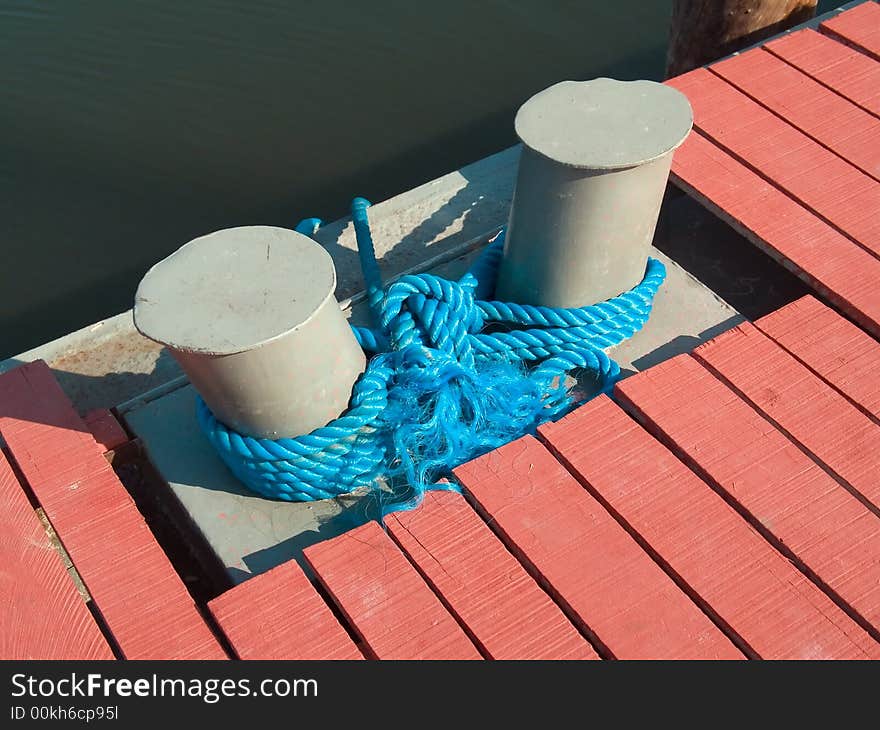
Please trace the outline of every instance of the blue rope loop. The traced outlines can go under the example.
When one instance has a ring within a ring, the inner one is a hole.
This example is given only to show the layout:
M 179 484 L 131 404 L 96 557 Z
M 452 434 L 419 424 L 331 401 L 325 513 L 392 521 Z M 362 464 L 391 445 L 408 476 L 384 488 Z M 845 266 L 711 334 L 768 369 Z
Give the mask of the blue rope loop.
M 487 246 L 471 269 L 457 283 L 431 274 L 406 275 L 383 288 L 367 216 L 368 201 L 357 197 L 352 204 L 352 215 L 373 327 L 351 326 L 358 343 L 373 356 L 353 388 L 348 410 L 328 425 L 296 438 L 262 439 L 239 434 L 218 420 L 201 398 L 197 398 L 197 417 L 203 431 L 231 472 L 251 490 L 266 497 L 288 501 L 311 501 L 336 497 L 362 486 L 372 486 L 384 503 L 383 512 L 417 506 L 426 489 L 452 488 L 438 481 L 455 466 L 532 431 L 541 423 L 557 419 L 573 406 L 573 397 L 564 384 L 566 375 L 578 369 L 595 379 L 597 392 L 609 392 L 620 375 L 620 367 L 603 351 L 629 338 L 647 323 L 656 293 L 666 277 L 664 265 L 649 257 L 643 280 L 632 289 L 607 301 L 580 308 L 555 308 L 495 301 L 491 299 L 503 249 L 503 231 Z M 322 221 L 308 218 L 296 230 L 313 235 Z M 378 487 L 380 476 L 387 484 L 385 491 Z

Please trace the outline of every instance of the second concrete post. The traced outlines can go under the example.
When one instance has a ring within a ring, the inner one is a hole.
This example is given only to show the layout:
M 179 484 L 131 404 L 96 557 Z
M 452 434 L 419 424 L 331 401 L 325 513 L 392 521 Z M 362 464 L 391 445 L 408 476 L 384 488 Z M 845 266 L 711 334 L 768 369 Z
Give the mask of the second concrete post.
M 523 148 L 495 296 L 499 300 L 558 307 L 579 307 L 610 298 L 636 285 L 643 277 L 674 150 L 685 139 L 692 126 L 692 112 L 687 98 L 673 88 L 649 81 L 624 82 L 602 78 L 585 82 L 563 81 L 533 96 L 520 109 L 514 123 Z

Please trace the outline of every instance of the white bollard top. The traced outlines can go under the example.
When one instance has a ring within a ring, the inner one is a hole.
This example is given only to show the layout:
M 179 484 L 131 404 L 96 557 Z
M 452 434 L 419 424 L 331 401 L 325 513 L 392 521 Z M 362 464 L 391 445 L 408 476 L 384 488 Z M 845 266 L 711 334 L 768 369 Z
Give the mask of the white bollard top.
M 248 226 L 223 230 L 194 239 L 151 268 L 143 278 L 136 292 L 133 314 L 135 326 L 144 335 L 179 351 L 212 355 L 230 355 L 265 345 L 305 324 L 335 294 L 336 276 L 332 260 L 326 250 L 307 236 L 291 230 L 269 226 Z
M 516 133 L 526 146 L 551 160 L 567 166 L 600 170 L 610 170 L 636 166 L 661 157 L 681 144 L 691 129 L 693 118 L 690 104 L 686 96 L 674 88 L 651 81 L 621 81 L 604 78 L 588 81 L 562 81 L 532 96 L 520 109 L 515 118 Z

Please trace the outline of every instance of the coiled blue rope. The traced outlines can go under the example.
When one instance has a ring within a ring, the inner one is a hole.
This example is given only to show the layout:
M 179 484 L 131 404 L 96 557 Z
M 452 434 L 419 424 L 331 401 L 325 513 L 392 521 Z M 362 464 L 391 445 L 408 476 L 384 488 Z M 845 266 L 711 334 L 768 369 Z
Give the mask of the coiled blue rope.
M 621 368 L 603 351 L 637 333 L 649 317 L 654 296 L 665 277 L 665 266 L 649 258 L 644 279 L 633 289 L 605 302 L 581 308 L 563 309 L 492 301 L 491 297 L 503 247 L 503 232 L 489 244 L 470 271 L 456 282 L 429 274 L 405 275 L 384 289 L 376 258 L 367 216 L 368 201 L 358 197 L 352 203 L 352 215 L 373 327 L 351 326 L 361 347 L 374 356 L 354 386 L 348 410 L 326 426 L 300 437 L 269 440 L 239 434 L 217 420 L 200 397 L 197 401 L 198 420 L 206 436 L 230 470 L 249 488 L 264 496 L 291 502 L 333 498 L 365 485 L 375 485 L 380 475 L 390 486 L 391 495 L 384 498 L 384 512 L 416 506 L 426 488 L 447 488 L 437 482 L 453 467 L 512 440 L 561 415 L 572 406 L 572 396 L 564 384 L 565 375 L 576 369 L 592 374 L 600 392 L 612 389 Z M 314 233 L 321 221 L 310 218 L 296 227 L 300 232 Z

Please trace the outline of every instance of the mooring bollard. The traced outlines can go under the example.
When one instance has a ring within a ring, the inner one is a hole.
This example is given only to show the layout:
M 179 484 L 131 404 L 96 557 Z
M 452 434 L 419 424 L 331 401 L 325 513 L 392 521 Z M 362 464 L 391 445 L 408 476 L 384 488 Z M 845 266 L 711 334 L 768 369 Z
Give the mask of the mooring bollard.
M 673 88 L 649 81 L 625 82 L 602 78 L 584 82 L 566 81 L 554 85 L 530 98 L 520 109 L 515 120 L 516 131 L 523 145 L 515 191 L 495 295 L 497 300 L 557 307 L 580 307 L 614 297 L 636 285 L 643 277 L 675 148 L 683 142 L 692 127 L 692 110 L 686 97 Z
M 134 324 L 143 335 L 166 345 L 217 418 L 243 434 L 267 438 L 300 436 L 326 424 L 346 410 L 354 383 L 365 367 L 365 358 L 335 298 L 336 272 L 330 255 L 315 241 L 295 231 L 269 226 L 249 226 L 223 230 L 194 239 L 151 268 L 140 283 L 135 297 Z

